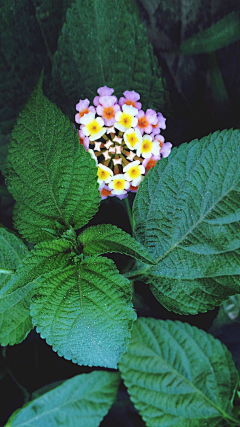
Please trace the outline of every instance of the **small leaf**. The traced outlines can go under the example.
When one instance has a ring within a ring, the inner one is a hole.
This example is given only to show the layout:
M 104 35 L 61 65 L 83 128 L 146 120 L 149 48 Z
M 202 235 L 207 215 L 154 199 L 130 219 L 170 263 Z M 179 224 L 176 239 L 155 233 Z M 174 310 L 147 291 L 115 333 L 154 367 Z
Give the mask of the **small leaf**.
M 16 411 L 7 422 L 6 427 L 20 427 L 24 426 L 29 427 L 57 427 L 61 425 L 63 427 L 98 427 L 104 417 L 108 412 L 116 397 L 119 384 L 119 374 L 114 372 L 100 371 L 94 371 L 90 373 L 78 375 L 65 381 L 61 385 L 30 402 L 21 409 Z
M 239 293 L 240 287 L 239 277 L 240 273 L 239 257 L 240 253 L 240 196 L 240 130 L 224 130 L 187 144 L 182 144 L 178 149 L 174 149 L 169 157 L 160 161 L 150 171 L 141 184 L 134 201 L 133 212 L 135 223 L 135 238 L 145 246 L 158 265 L 144 265 L 138 261 L 133 269 L 126 276 L 142 280 L 149 284 L 154 295 L 167 309 L 182 314 L 204 312 L 219 305 L 231 295 Z
M 60 267 L 64 267 L 69 264 L 72 258 L 71 251 L 72 243 L 59 239 L 54 241 L 40 243 L 25 257 L 21 265 L 18 267 L 16 272 L 0 291 L 0 341 L 1 345 L 5 346 L 9 344 L 12 345 L 22 342 L 33 327 L 30 311 L 31 298 L 34 292 L 35 283 L 32 281 L 43 274 Z
M 240 14 L 238 11 L 234 11 L 205 30 L 200 32 L 193 36 L 183 42 L 177 52 L 184 55 L 193 55 L 197 54 L 213 52 L 239 40 L 240 38 Z
M 12 139 L 10 143 L 7 167 L 7 184 L 16 202 L 14 209 L 14 221 L 17 229 L 29 241 L 35 243 L 53 238 L 44 229 L 51 229 L 59 232 L 67 229 L 71 224 L 75 229 L 80 228 L 88 222 L 96 212 L 101 201 L 97 181 L 97 171 L 95 163 L 87 152 L 79 143 L 77 132 L 67 118 L 62 114 L 60 110 L 43 95 L 40 82 L 20 116 L 12 134 Z
M 0 225 L 0 289 L 2 289 L 8 282 L 11 278 L 17 268 L 29 252 L 28 248 L 21 239 L 14 234 L 14 233 L 9 231 Z
M 156 264 L 155 263 L 144 247 L 132 237 L 130 235 L 119 228 L 113 225 L 107 224 L 102 224 L 86 228 L 78 237 L 78 242 L 83 245 L 83 255 L 90 256 L 100 254 L 115 252 L 125 254 L 146 263 Z
M 51 272 L 38 281 L 31 307 L 31 314 L 33 318 L 33 322 L 42 338 L 46 338 L 47 343 L 53 346 L 53 350 L 57 351 L 59 355 L 80 365 L 101 366 L 117 369 L 117 364 L 128 343 L 133 322 L 137 317 L 132 307 L 130 282 L 120 275 L 113 261 L 103 257 L 92 257 L 68 267 Z
M 223 425 L 223 418 L 234 421 L 232 416 L 233 400 L 238 384 L 238 373 L 228 350 L 222 343 L 205 332 L 180 321 L 166 321 L 149 318 L 139 318 L 134 325 L 130 342 L 126 352 L 121 359 L 119 366 L 121 374 L 128 389 L 131 399 L 148 427 L 201 427 L 205 426 L 218 427 Z

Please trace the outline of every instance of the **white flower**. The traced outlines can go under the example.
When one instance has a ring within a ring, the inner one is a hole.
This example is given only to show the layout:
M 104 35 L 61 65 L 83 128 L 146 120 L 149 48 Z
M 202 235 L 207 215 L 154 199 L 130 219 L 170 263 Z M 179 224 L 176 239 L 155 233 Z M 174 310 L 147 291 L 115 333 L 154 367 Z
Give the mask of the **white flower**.
M 84 135 L 89 136 L 89 141 L 94 141 L 98 139 L 105 133 L 106 129 L 104 126 L 104 122 L 102 118 L 100 117 L 95 118 L 95 113 L 91 112 L 88 112 L 90 113 L 84 115 L 80 120 L 80 123 L 84 125 L 82 128 Z
M 124 174 L 116 174 L 118 175 L 114 175 L 111 182 L 110 182 L 108 186 L 112 191 L 111 193 L 114 195 L 122 195 L 128 193 L 125 190 L 129 189 L 130 185 L 130 184 L 126 179 Z
M 106 166 L 102 164 L 99 164 L 98 167 L 98 173 L 97 171 L 98 179 L 98 183 L 100 184 L 100 188 L 102 188 L 103 187 L 105 183 L 109 183 L 111 180 L 113 176 L 113 173 L 111 169 Z
M 123 172 L 125 173 L 125 177 L 127 181 L 132 181 L 132 185 L 135 187 L 138 186 L 143 179 L 142 173 L 143 174 L 145 173 L 145 169 L 144 166 L 141 165 L 139 160 L 137 160 L 129 164 L 123 168 Z
M 116 123 L 115 121 L 114 126 L 114 127 L 120 130 L 120 131 L 125 132 L 127 129 L 136 127 L 138 120 L 138 119 L 134 116 L 138 114 L 138 109 L 133 107 L 134 106 L 124 104 L 122 108 L 123 110 L 122 112 L 118 111 L 115 116 Z
M 152 141 L 152 137 L 149 135 L 144 135 L 141 144 L 137 150 L 137 155 L 140 156 L 140 155 L 144 158 L 149 158 L 153 155 L 156 156 L 158 155 L 160 151 L 159 142 L 155 140 L 156 141 Z
M 141 144 L 142 140 L 142 136 L 140 131 L 137 127 L 136 129 L 130 128 L 124 133 L 123 137 L 126 144 L 129 149 L 137 149 Z

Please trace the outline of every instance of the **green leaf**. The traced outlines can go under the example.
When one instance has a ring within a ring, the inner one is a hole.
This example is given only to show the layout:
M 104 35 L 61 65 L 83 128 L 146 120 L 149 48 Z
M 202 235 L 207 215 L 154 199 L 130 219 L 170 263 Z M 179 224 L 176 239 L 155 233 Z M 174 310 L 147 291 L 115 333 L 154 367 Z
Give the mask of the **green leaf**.
M 21 409 L 15 412 L 7 422 L 6 427 L 20 427 L 24 426 L 29 427 L 57 427 L 61 425 L 63 427 L 98 427 L 104 417 L 108 412 L 115 399 L 119 384 L 119 374 L 114 372 L 98 371 L 94 371 L 90 373 L 78 375 L 65 381 L 59 386 L 27 404 Z
M 153 260 L 144 247 L 132 237 L 127 233 L 122 230 L 116 226 L 108 224 L 102 224 L 86 228 L 78 237 L 78 241 L 83 247 L 83 255 L 90 256 L 100 254 L 115 252 L 125 254 L 141 261 L 148 263 L 155 264 Z
M 205 426 L 218 427 L 223 425 L 223 417 L 232 421 L 232 404 L 238 383 L 238 374 L 230 354 L 226 347 L 219 341 L 203 331 L 184 323 L 177 321 L 166 321 L 149 318 L 139 318 L 134 325 L 130 342 L 127 351 L 123 356 L 119 364 L 120 371 L 126 385 L 132 401 L 148 427 L 201 427 Z
M 182 144 L 178 149 L 174 149 L 169 157 L 158 162 L 150 171 L 140 186 L 134 202 L 133 211 L 135 222 L 135 238 L 145 246 L 158 266 L 137 264 L 127 277 L 135 277 L 149 284 L 154 295 L 167 309 L 182 314 L 204 312 L 217 306 L 231 295 L 239 293 L 240 256 L 240 201 L 239 197 L 240 187 L 240 130 L 224 130 L 187 144 Z
M 0 290 L 8 283 L 17 268 L 29 252 L 28 248 L 20 238 L 16 236 L 13 232 L 11 232 L 0 225 Z
M 59 39 L 58 49 L 54 56 L 53 80 L 56 93 L 59 87 L 63 87 L 65 97 L 62 96 L 62 105 L 73 113 L 73 108 L 80 99 L 88 98 L 92 100 L 97 95 L 96 91 L 99 87 L 107 85 L 115 90 L 115 95 L 119 97 L 126 90 L 134 90 L 140 93 L 144 109 L 153 108 L 163 112 L 167 105 L 169 96 L 165 88 L 165 82 L 163 78 L 151 45 L 149 43 L 146 30 L 140 19 L 136 5 L 133 0 L 76 0 L 67 13 L 67 22 L 63 27 L 62 34 Z
M 62 114 L 60 110 L 43 95 L 40 82 L 19 118 L 12 134 L 12 139 L 10 143 L 7 170 L 7 184 L 16 201 L 14 212 L 15 226 L 27 240 L 36 243 L 53 237 L 42 228 L 53 229 L 59 233 L 71 225 L 75 228 L 80 228 L 88 222 L 97 211 L 100 201 L 100 194 L 97 182 L 97 171 L 95 162 L 79 143 L 76 130 L 67 118 Z
M 197 54 L 213 52 L 239 40 L 240 38 L 240 11 L 234 11 L 205 30 L 200 32 L 193 36 L 183 42 L 177 52 L 184 55 L 193 55 Z
M 37 331 L 41 333 L 41 337 L 46 339 L 47 343 L 53 346 L 53 350 L 57 351 L 59 355 L 80 365 L 101 366 L 116 369 L 121 355 L 126 349 L 133 323 L 136 318 L 131 301 L 131 290 L 129 281 L 120 275 L 113 261 L 103 257 L 92 257 L 63 269 L 55 271 L 44 276 L 37 285 L 31 307 L 31 314 L 33 318 L 33 322 L 37 327 Z
M 48 242 L 43 242 L 36 246 L 24 259 L 21 265 L 18 267 L 16 272 L 0 291 L 0 341 L 1 345 L 5 346 L 9 344 L 12 345 L 22 342 L 33 327 L 30 311 L 31 298 L 34 292 L 35 280 L 43 274 L 51 271 L 57 268 L 66 267 L 71 261 L 73 256 L 71 252 L 72 246 L 71 242 L 59 239 Z

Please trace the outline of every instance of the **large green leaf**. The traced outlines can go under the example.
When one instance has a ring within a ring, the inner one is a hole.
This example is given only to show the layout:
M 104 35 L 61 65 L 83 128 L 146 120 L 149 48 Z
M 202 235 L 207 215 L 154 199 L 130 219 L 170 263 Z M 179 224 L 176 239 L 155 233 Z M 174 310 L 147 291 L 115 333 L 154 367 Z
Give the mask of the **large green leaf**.
M 56 93 L 59 87 L 63 87 L 65 95 L 62 100 L 63 108 L 69 107 L 72 112 L 79 99 L 89 98 L 91 100 L 97 95 L 96 90 L 100 87 L 106 85 L 115 89 L 116 96 L 121 96 L 124 90 L 134 90 L 140 93 L 144 109 L 149 108 L 154 108 L 163 112 L 166 107 L 168 96 L 163 78 L 151 45 L 149 43 L 146 30 L 140 20 L 135 2 L 131 0 L 76 0 L 67 13 L 67 22 L 63 27 L 62 34 L 59 39 L 58 49 L 54 57 L 53 80 Z
M 120 275 L 113 261 L 103 257 L 92 257 L 80 262 L 76 261 L 75 265 L 47 274 L 40 280 L 36 288 L 31 306 L 31 314 L 33 318 L 33 322 L 42 338 L 46 338 L 47 343 L 53 346 L 53 350 L 57 351 L 59 355 L 80 365 L 101 366 L 115 368 L 122 354 L 126 349 L 133 323 L 136 318 L 131 301 L 131 290 L 129 281 Z
M 97 182 L 97 171 L 95 162 L 79 143 L 76 130 L 67 118 L 62 114 L 60 110 L 43 95 L 40 82 L 19 118 L 12 134 L 12 139 L 10 143 L 7 170 L 7 184 L 16 201 L 14 212 L 15 226 L 24 237 L 34 243 L 53 238 L 42 229 L 46 228 L 61 231 L 71 225 L 75 228 L 79 228 L 86 224 L 97 211 L 100 201 L 100 195 Z
M 18 266 L 23 260 L 29 252 L 28 248 L 20 238 L 0 225 L 0 289 L 2 289 L 8 282 L 11 278 Z
M 235 42 L 240 39 L 240 11 L 234 11 L 205 30 L 200 32 L 186 40 L 182 43 L 178 51 L 180 54 L 189 55 L 200 54 L 202 53 L 213 52 L 218 49 L 222 48 L 230 44 Z
M 61 425 L 63 427 L 98 427 L 104 417 L 108 412 L 115 399 L 119 384 L 119 374 L 114 372 L 99 371 L 95 371 L 88 374 L 81 374 L 67 380 L 61 385 L 37 398 L 26 405 L 21 409 L 15 412 L 7 422 L 6 427 L 57 427 Z
M 115 252 L 125 254 L 142 261 L 148 263 L 155 264 L 151 257 L 143 246 L 127 233 L 122 230 L 116 226 L 109 224 L 101 224 L 86 228 L 78 237 L 78 241 L 82 246 L 82 251 L 84 255 L 90 256 L 100 254 Z
M 240 265 L 239 261 L 240 249 L 240 147 L 240 130 L 235 130 L 218 132 L 174 149 L 169 157 L 158 162 L 141 184 L 134 202 L 133 211 L 135 223 L 135 237 L 147 248 L 158 266 L 137 264 L 127 277 L 135 277 L 149 284 L 154 295 L 166 308 L 182 314 L 202 312 L 213 308 L 231 295 L 239 293 Z
M 30 312 L 30 305 L 35 283 L 33 281 L 43 274 L 60 267 L 65 268 L 71 261 L 73 256 L 71 250 L 73 244 L 69 241 L 60 239 L 47 242 L 43 242 L 37 245 L 24 259 L 21 265 L 18 267 L 16 272 L 0 291 L 0 341 L 1 345 L 5 346 L 9 344 L 12 345 L 19 343 L 24 339 L 33 327 Z M 18 242 L 18 253 L 22 249 Z M 14 255 L 13 248 L 9 249 Z
M 128 389 L 131 399 L 143 418 L 148 427 L 201 427 L 206 426 L 217 427 L 223 426 L 223 417 L 232 421 L 232 403 L 238 383 L 238 373 L 228 350 L 222 343 L 205 332 L 182 322 L 165 321 L 148 318 L 139 318 L 134 325 L 130 342 L 126 352 L 121 359 L 119 366 L 121 374 Z

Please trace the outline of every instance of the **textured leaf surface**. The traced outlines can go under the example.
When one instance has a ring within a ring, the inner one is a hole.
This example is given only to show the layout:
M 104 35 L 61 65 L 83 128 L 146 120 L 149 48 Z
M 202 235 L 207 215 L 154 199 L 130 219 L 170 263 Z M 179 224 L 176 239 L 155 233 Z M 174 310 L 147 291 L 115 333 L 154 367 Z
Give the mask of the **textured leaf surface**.
M 107 224 L 98 225 L 86 228 L 78 237 L 78 241 L 83 247 L 83 254 L 89 256 L 100 254 L 115 252 L 125 254 L 144 262 L 154 264 L 154 262 L 143 245 L 142 245 L 133 238 L 130 235 L 119 228 L 113 225 Z
M 66 99 L 61 103 L 74 107 L 79 98 L 83 99 L 87 97 L 92 101 L 98 87 L 106 85 L 115 89 L 116 96 L 122 96 L 122 92 L 126 90 L 134 90 L 140 93 L 144 109 L 151 108 L 164 112 L 168 98 L 168 94 L 165 88 L 165 82 L 162 77 L 152 47 L 149 43 L 146 31 L 138 16 L 138 12 L 134 1 L 124 0 L 120 2 L 116 0 L 77 0 L 67 12 L 67 22 L 63 27 L 62 34 L 59 39 L 58 50 L 54 56 L 55 64 L 53 71 L 56 92 L 60 84 L 64 89 Z
M 128 277 L 133 276 L 150 284 L 153 294 L 166 308 L 182 314 L 202 312 L 213 308 L 231 295 L 239 293 L 240 217 L 240 130 L 233 130 L 218 132 L 174 149 L 168 159 L 163 159 L 152 169 L 141 184 L 134 202 L 133 212 L 135 221 L 135 237 L 147 248 L 158 266 L 144 266 L 138 262 Z
M 5 346 L 9 344 L 12 345 L 19 343 L 25 338 L 32 328 L 32 320 L 30 314 L 30 305 L 34 287 L 33 280 L 37 278 L 42 274 L 46 273 L 60 267 L 64 267 L 69 264 L 72 257 L 71 252 L 71 242 L 59 239 L 48 242 L 43 242 L 38 245 L 25 257 L 23 262 L 19 267 L 16 272 L 0 291 L 0 339 L 1 345 Z
M 238 383 L 238 374 L 229 352 L 223 344 L 205 332 L 182 322 L 165 321 L 148 318 L 139 318 L 134 325 L 130 342 L 127 351 L 121 359 L 119 366 L 121 374 L 130 394 L 131 399 L 146 423 L 148 427 L 184 427 L 223 426 L 222 417 L 231 418 L 232 402 Z
M 2 289 L 8 282 L 11 278 L 18 266 L 23 260 L 29 252 L 28 248 L 20 238 L 0 225 L 0 289 Z
M 114 372 L 95 371 L 88 374 L 84 374 L 78 375 L 66 381 L 61 385 L 34 400 L 12 415 L 5 427 L 56 427 L 61 425 L 63 427 L 98 427 L 102 420 L 109 410 L 115 399 L 119 383 L 119 374 Z
M 13 132 L 9 148 L 7 179 L 8 187 L 16 201 L 14 212 L 15 225 L 21 234 L 31 242 L 35 243 L 53 238 L 42 229 L 45 228 L 53 229 L 57 232 L 66 228 L 71 225 L 75 228 L 79 228 L 86 224 L 97 211 L 100 200 L 100 195 L 97 184 L 96 165 L 84 148 L 80 146 L 76 131 L 68 119 L 62 114 L 60 110 L 45 97 L 39 83 L 28 103 L 19 118 Z
M 57 351 L 59 355 L 80 365 L 101 366 L 112 368 L 116 368 L 121 355 L 126 349 L 133 323 L 136 318 L 131 302 L 131 290 L 129 281 L 120 275 L 112 260 L 102 257 L 92 257 L 61 270 L 50 273 L 40 279 L 34 295 L 31 307 L 31 314 L 33 318 L 33 322 L 42 338 L 46 338 L 47 343 L 53 346 L 53 350 Z
M 239 40 L 240 38 L 240 12 L 234 11 L 210 27 L 203 31 L 195 35 L 184 41 L 181 45 L 179 49 L 179 53 L 186 55 L 191 55 L 212 52 L 216 50 L 224 47 Z

